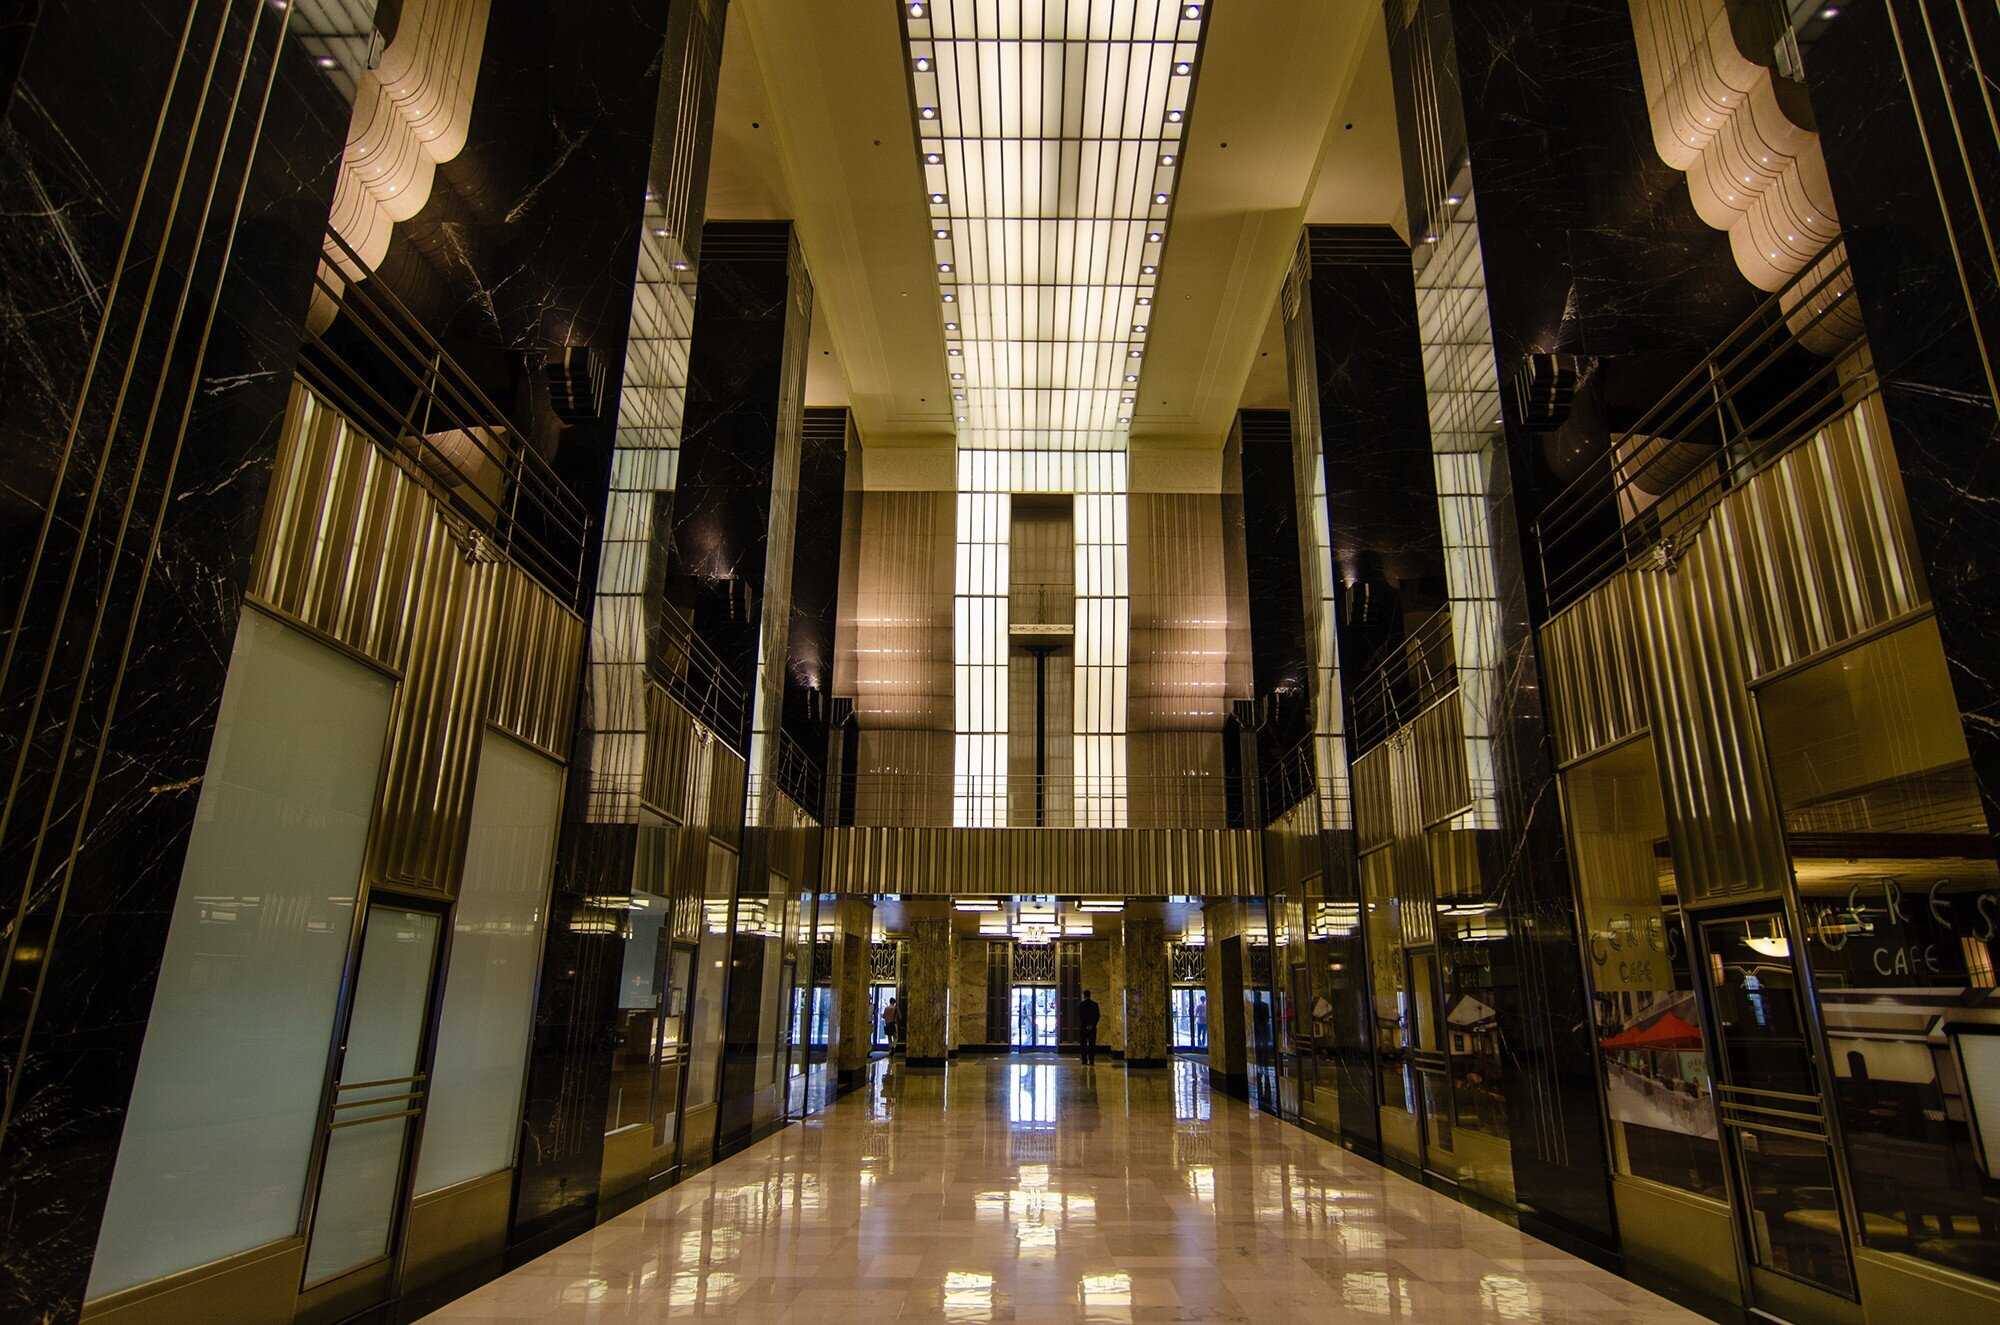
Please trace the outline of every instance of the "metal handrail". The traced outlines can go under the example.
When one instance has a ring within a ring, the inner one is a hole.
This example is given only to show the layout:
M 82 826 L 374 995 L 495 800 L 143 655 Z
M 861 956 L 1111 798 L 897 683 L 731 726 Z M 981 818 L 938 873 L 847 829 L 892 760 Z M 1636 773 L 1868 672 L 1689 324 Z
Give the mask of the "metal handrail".
M 1840 244 L 1831 245 L 1735 328 L 1632 426 L 1612 436 L 1604 451 L 1546 505 L 1533 528 L 1551 610 L 1573 602 L 1621 569 L 1690 533 L 1728 490 L 1741 485 L 1879 389 L 1853 302 L 1849 259 Z M 1819 360 L 1808 370 L 1800 360 L 1808 352 Z
M 300 362 L 300 375 L 362 432 L 368 435 L 470 532 L 474 552 L 484 539 L 573 607 L 581 607 L 583 566 L 589 539 L 590 511 L 554 468 L 388 286 L 370 275 L 370 268 L 339 232 L 329 227 L 315 277 L 318 294 L 341 315 L 307 341 Z M 334 343 L 337 328 L 359 337 L 358 356 Z
M 1389 649 L 1353 684 L 1350 694 L 1353 722 L 1353 754 L 1357 756 L 1378 744 L 1457 686 L 1457 664 L 1450 603 L 1443 604 L 1398 643 Z
M 748 692 L 743 680 L 727 667 L 719 653 L 696 633 L 688 619 L 670 607 L 658 614 L 647 676 L 727 742 L 740 748 L 747 732 L 749 717 Z

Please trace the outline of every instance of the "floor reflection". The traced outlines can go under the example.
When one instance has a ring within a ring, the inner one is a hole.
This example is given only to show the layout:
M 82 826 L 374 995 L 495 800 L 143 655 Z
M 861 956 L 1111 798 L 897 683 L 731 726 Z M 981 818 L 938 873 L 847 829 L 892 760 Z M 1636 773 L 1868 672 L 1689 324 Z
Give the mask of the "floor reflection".
M 1185 1061 L 1151 1072 L 1036 1057 L 963 1059 L 945 1070 L 912 1071 L 878 1060 L 865 1087 L 804 1124 L 790 1128 L 457 1302 L 431 1318 L 447 1322 L 726 1320 L 828 1325 L 833 1321 L 1383 1321 L 1694 1322 L 1698 1319 L 1646 1291 L 1225 1097 L 1210 1095 L 1201 1063 Z

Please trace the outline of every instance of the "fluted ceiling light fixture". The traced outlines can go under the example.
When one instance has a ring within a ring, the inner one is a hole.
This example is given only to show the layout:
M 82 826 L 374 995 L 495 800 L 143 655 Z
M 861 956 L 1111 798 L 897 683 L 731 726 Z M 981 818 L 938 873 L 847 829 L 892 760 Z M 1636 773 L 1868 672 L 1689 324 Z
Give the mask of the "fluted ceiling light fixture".
M 1074 451 L 1124 450 L 1121 360 L 1140 358 L 1132 313 L 1149 301 L 1164 260 L 1162 252 L 1207 7 L 1159 0 L 941 0 L 904 7 L 908 70 L 943 302 L 959 304 L 946 344 L 962 348 L 970 399 L 958 440 L 963 448 Z

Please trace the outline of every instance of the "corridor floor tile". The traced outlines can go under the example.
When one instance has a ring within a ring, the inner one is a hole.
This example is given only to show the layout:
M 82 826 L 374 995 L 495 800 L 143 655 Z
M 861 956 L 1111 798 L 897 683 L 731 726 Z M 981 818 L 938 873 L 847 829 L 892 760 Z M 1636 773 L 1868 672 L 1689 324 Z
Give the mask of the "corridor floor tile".
M 529 1320 L 604 1325 L 689 1319 L 832 1325 L 833 1321 L 1050 1323 L 1113 1322 L 1536 1322 L 1540 1325 L 1689 1325 L 1702 1319 L 1639 1287 L 1304 1132 L 1209 1091 L 1200 1065 L 1182 1060 L 1160 1071 L 995 1057 L 919 1072 L 878 1061 L 867 1087 L 432 1314 L 438 1325 L 486 1325 Z

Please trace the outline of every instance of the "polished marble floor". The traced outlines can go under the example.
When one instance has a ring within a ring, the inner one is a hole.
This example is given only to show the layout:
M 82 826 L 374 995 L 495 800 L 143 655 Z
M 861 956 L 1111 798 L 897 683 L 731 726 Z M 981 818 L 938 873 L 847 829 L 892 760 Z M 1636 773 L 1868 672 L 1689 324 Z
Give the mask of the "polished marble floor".
M 1656 1295 L 1220 1094 L 1212 1098 L 1197 1064 L 1130 1073 L 1115 1063 L 1087 1069 L 1070 1060 L 981 1058 L 922 1073 L 878 1063 L 870 1086 L 454 1303 L 428 1319 L 460 1325 L 507 1321 L 631 1322 L 700 1318 L 827 1325 L 852 1321 L 1527 1321 L 1613 1325 L 1700 1320 Z

